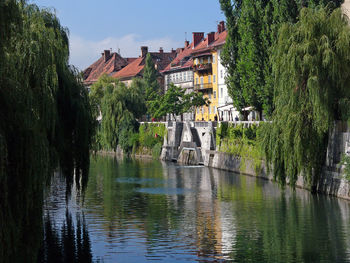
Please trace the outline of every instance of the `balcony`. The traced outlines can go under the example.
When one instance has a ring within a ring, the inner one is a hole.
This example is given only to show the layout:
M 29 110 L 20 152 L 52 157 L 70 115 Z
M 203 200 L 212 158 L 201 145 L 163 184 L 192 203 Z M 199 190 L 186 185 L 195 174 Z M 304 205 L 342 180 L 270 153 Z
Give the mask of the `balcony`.
M 194 85 L 194 90 L 197 91 L 211 89 L 213 88 L 213 84 L 211 83 L 206 83 L 204 84 L 198 84 Z
M 211 63 L 207 63 L 205 64 L 201 64 L 193 65 L 193 70 L 198 72 L 203 71 L 211 71 L 212 69 L 212 65 Z

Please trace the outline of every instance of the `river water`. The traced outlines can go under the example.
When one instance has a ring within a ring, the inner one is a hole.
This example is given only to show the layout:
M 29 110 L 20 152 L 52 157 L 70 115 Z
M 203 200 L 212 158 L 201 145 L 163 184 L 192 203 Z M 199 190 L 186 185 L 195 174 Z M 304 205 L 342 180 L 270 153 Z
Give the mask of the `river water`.
M 46 240 L 40 260 L 51 261 L 59 256 L 67 259 L 71 257 L 80 258 L 81 262 L 217 262 L 350 262 L 350 202 L 321 195 L 312 195 L 306 191 L 298 189 L 294 191 L 289 189 L 281 190 L 277 184 L 264 180 L 200 166 L 181 166 L 171 163 L 163 163 L 158 161 L 120 160 L 110 157 L 97 157 L 92 159 L 88 184 L 84 197 L 74 188 L 68 202 L 66 202 L 64 181 L 56 176 L 55 185 L 47 195 L 44 207 Z M 61 244 L 65 252 L 52 248 L 51 243 Z

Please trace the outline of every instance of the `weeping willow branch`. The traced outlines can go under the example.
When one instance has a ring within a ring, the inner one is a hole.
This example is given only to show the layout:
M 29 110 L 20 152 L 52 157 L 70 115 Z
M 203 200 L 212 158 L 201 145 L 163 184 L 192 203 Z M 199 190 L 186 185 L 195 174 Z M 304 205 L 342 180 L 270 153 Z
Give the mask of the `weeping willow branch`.
M 275 110 L 271 127 L 266 128 L 264 143 L 267 159 L 273 166 L 275 178 L 284 184 L 287 178 L 294 186 L 298 175 L 303 175 L 312 187 L 316 182 L 325 158 L 328 133 L 335 120 L 346 120 L 350 117 L 343 109 L 350 96 L 349 82 L 350 74 L 350 29 L 339 8 L 332 12 L 326 8 L 313 9 L 304 7 L 301 12 L 299 21 L 293 25 L 284 23 L 279 32 L 279 39 L 274 51 L 273 64 L 273 69 L 275 76 Z

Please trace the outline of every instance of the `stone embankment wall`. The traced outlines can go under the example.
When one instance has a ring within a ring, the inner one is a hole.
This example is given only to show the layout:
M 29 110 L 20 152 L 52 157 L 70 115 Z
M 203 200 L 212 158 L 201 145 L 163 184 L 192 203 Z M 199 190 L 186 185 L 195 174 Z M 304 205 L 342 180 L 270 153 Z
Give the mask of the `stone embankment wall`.
M 253 162 L 245 159 L 243 167 L 241 158 L 229 154 L 216 151 L 215 142 L 216 128 L 218 124 L 214 122 L 167 122 L 168 137 L 164 139 L 164 143 L 161 155 L 161 160 L 174 161 L 185 164 L 201 164 L 211 167 L 252 176 L 260 177 L 269 180 L 273 180 L 273 174 L 267 172 L 266 166 L 263 161 L 257 172 Z M 344 177 L 344 167 L 340 165 L 341 155 L 350 153 L 350 130 L 345 123 L 336 123 L 334 128 L 330 134 L 327 152 L 327 160 L 322 173 L 318 182 L 313 188 L 318 192 L 350 200 L 350 184 Z M 305 182 L 301 175 L 296 182 L 296 186 L 302 188 L 310 190 L 311 187 Z M 254 124 L 254 122 L 239 122 L 236 124 L 241 124 L 248 126 Z

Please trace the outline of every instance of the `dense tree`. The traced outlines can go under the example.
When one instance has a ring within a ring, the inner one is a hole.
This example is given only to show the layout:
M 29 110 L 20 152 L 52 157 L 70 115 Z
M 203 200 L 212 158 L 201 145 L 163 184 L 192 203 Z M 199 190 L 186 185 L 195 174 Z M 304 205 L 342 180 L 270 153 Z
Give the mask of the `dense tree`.
M 335 120 L 340 119 L 345 120 L 349 119 L 350 93 L 348 86 L 350 75 L 350 28 L 338 9 L 332 12 L 328 9 L 322 8 L 315 9 L 305 8 L 301 10 L 300 20 L 295 24 L 285 24 L 281 27 L 277 44 L 274 49 L 273 64 L 273 69 L 275 76 L 275 111 L 272 118 L 272 124 L 268 126 L 265 132 L 264 145 L 268 163 L 272 163 L 275 177 L 284 184 L 287 178 L 294 185 L 298 175 L 303 174 L 312 187 L 316 182 L 325 157 L 327 142 L 327 135 Z
M 207 99 L 203 97 L 202 93 L 193 92 L 186 94 L 186 90 L 171 83 L 168 89 L 165 94 L 159 97 L 159 99 L 155 102 L 157 105 L 157 109 L 152 117 L 159 118 L 169 113 L 175 118 L 177 116 L 189 111 L 189 110 L 193 110 L 194 107 L 206 105 L 207 103 Z
M 69 51 L 67 29 L 61 26 L 58 19 L 50 10 L 40 9 L 34 5 L 29 5 L 24 1 L 5 0 L 0 3 L 0 142 L 0 226 L 0 257 L 3 262 L 24 261 L 34 261 L 40 240 L 42 204 L 44 183 L 48 181 L 54 170 L 60 167 L 66 177 L 68 185 L 72 180 L 75 172 L 78 185 L 81 178 L 86 179 L 89 165 L 89 154 L 90 140 L 93 130 L 93 126 L 90 107 L 87 97 L 87 93 L 80 81 L 76 70 L 68 65 Z
M 129 137 L 133 133 L 139 128 L 136 119 L 141 117 L 146 111 L 144 96 L 144 88 L 145 84 L 143 80 L 138 79 L 134 79 L 130 87 L 126 87 L 122 82 L 106 75 L 104 75 L 91 87 L 90 100 L 94 110 L 94 116 L 102 116 L 101 126 L 99 128 L 95 140 L 95 149 L 108 149 L 115 150 L 119 144 L 127 153 L 130 150 Z
M 158 72 L 155 67 L 155 65 L 149 52 L 146 57 L 144 70 L 143 74 L 143 78 L 145 85 L 145 98 L 147 105 L 147 109 L 149 114 L 154 115 L 154 114 L 157 109 L 158 104 L 156 103 L 161 93 L 160 86 L 157 79 L 159 73 Z
M 274 78 L 272 68 L 272 63 L 273 47 L 276 43 L 278 35 L 278 31 L 282 23 L 293 23 L 297 22 L 300 8 L 304 6 L 309 6 L 314 8 L 319 5 L 326 5 L 332 9 L 339 7 L 342 1 L 338 0 L 325 1 L 321 0 L 273 0 L 269 1 L 263 0 L 242 0 L 238 1 L 226 0 L 220 0 L 221 7 L 227 19 L 228 36 L 222 54 L 222 60 L 228 72 L 226 80 L 229 93 L 233 100 L 234 104 L 240 112 L 245 107 L 250 106 L 254 106 L 256 110 L 263 110 L 267 116 L 270 116 L 273 110 Z

